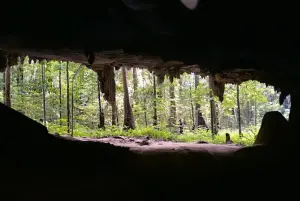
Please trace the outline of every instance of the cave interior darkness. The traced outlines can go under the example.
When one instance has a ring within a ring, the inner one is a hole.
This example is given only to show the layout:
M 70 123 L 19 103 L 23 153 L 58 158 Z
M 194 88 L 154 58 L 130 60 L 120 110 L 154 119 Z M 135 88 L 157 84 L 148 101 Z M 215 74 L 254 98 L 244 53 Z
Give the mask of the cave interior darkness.
M 299 181 L 299 134 L 298 128 L 300 116 L 299 30 L 297 26 L 299 17 L 298 7 L 295 2 L 288 1 L 279 3 L 269 0 L 259 2 L 247 0 L 199 0 L 195 8 L 190 10 L 179 1 L 114 0 L 94 2 L 88 1 L 63 5 L 58 2 L 39 3 L 31 1 L 16 3 L 12 1 L 3 1 L 1 15 L 0 48 L 0 68 L 3 72 L 5 67 L 15 65 L 19 56 L 29 55 L 32 59 L 49 59 L 78 62 L 86 65 L 97 72 L 125 65 L 133 67 L 137 66 L 151 70 L 158 76 L 169 75 L 177 77 L 184 72 L 192 72 L 202 75 L 213 75 L 215 82 L 215 95 L 223 97 L 221 88 L 226 83 L 239 83 L 251 79 L 273 85 L 283 96 L 291 95 L 291 110 L 288 124 L 289 130 L 282 134 L 281 143 L 261 145 L 234 150 L 221 151 L 214 148 L 207 150 L 180 149 L 150 150 L 144 149 L 132 150 L 107 144 L 69 140 L 50 135 L 45 127 L 1 104 L 0 109 L 1 135 L 0 150 L 2 160 L 0 178 L 2 196 L 8 195 L 11 200 L 93 200 L 97 198 L 103 200 L 186 200 L 203 197 L 207 193 L 212 197 L 231 194 L 232 185 L 224 183 L 234 181 L 233 188 L 239 193 L 254 187 L 248 180 L 255 180 L 255 196 L 259 194 L 274 197 L 282 194 L 287 198 L 298 195 L 295 183 Z

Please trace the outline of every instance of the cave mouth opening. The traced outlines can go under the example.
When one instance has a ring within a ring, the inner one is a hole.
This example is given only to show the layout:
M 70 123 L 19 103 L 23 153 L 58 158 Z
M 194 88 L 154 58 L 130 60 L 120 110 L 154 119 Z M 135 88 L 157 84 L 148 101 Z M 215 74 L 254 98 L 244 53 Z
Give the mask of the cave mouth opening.
M 286 96 L 283 100 L 274 88 L 254 80 L 245 81 L 237 84 L 229 84 L 234 78 L 232 74 L 215 75 L 206 76 L 198 72 L 196 67 L 172 68 L 142 68 L 124 66 L 95 66 L 90 69 L 77 63 L 57 61 L 35 61 L 27 57 L 23 60 L 19 59 L 15 66 L 7 67 L 0 80 L 2 84 L 2 101 L 18 111 L 46 126 L 50 133 L 67 137 L 71 136 L 81 140 L 94 140 L 116 144 L 122 144 L 142 146 L 170 144 L 171 142 L 204 144 L 208 143 L 219 144 L 232 144 L 244 146 L 252 145 L 260 128 L 264 113 L 271 111 L 279 111 L 287 120 L 289 115 L 291 102 L 290 96 Z

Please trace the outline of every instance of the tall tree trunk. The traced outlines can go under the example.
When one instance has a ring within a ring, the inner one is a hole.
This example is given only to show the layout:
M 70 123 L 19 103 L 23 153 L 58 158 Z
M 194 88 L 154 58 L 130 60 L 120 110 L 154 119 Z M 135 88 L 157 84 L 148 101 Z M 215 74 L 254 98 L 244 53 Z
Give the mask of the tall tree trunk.
M 130 104 L 129 95 L 127 83 L 126 68 L 127 67 L 122 67 L 122 76 L 123 80 L 124 98 L 124 128 L 127 129 L 133 129 L 135 128 L 133 115 L 131 106 Z
M 239 136 L 242 137 L 241 126 L 241 120 L 240 107 L 240 103 L 239 90 L 239 86 L 237 83 L 237 89 L 236 87 L 237 93 L 237 118 L 238 122 Z
M 18 95 L 21 101 L 22 104 L 23 102 L 23 71 L 22 64 L 20 56 L 18 59 L 17 68 L 17 78 L 16 76 L 17 85 Z M 22 108 L 22 105 L 19 109 L 21 112 L 25 110 L 24 106 L 24 104 Z
M 221 131 L 220 118 L 220 113 L 219 106 L 218 102 L 215 102 L 215 104 L 216 112 L 215 110 L 216 116 L 215 114 L 216 118 L 216 128 L 217 134 L 220 129 Z
M 218 133 L 217 124 L 217 117 L 216 108 L 216 104 L 214 100 L 212 89 L 213 85 L 213 81 L 212 76 L 209 76 L 209 82 L 210 94 L 209 92 L 210 97 L 210 101 L 211 115 L 211 128 L 212 134 L 213 136 L 217 134 Z
M 170 76 L 170 83 L 171 81 L 169 89 L 170 103 L 170 108 L 169 125 L 170 127 L 174 127 L 176 124 L 176 111 L 175 94 L 175 89 L 174 84 L 173 80 L 174 82 L 174 77 L 172 76 Z
M 103 128 L 105 127 L 105 123 L 104 114 L 101 103 L 101 93 L 100 86 L 100 82 L 97 78 L 98 93 L 98 98 L 99 114 L 99 128 Z
M 211 130 L 213 135 L 216 135 L 218 133 L 217 124 L 217 119 L 216 108 L 216 104 L 213 98 L 213 94 L 211 90 L 210 92 L 210 100 L 211 116 Z
M 45 78 L 45 65 L 47 64 L 42 63 L 42 86 L 43 102 L 43 120 L 45 127 L 46 125 L 47 120 L 46 117 L 46 94 L 45 83 L 46 85 Z
M 138 100 L 140 100 L 137 92 L 138 84 L 137 68 L 133 67 L 132 70 L 133 80 L 132 78 L 133 90 L 134 88 L 133 92 L 132 101 L 133 99 L 132 108 L 134 108 L 134 105 L 140 101 Z M 138 117 L 136 117 L 138 120 L 140 115 L 139 114 L 135 115 Z M 144 74 L 143 72 L 142 74 Z
M 147 113 L 146 101 L 146 97 L 144 97 L 144 109 L 143 107 L 144 111 L 144 117 L 145 125 L 148 126 Z
M 255 100 L 254 105 L 254 124 L 256 127 L 257 123 L 257 104 Z
M 59 68 L 59 118 L 60 126 L 62 126 L 62 84 L 61 80 L 62 81 L 61 77 L 62 73 L 62 63 L 61 61 Z
M 3 104 L 4 104 L 7 102 L 5 101 L 6 97 L 6 92 L 5 88 L 6 82 L 5 80 L 6 74 L 5 75 L 6 68 L 3 73 Z
M 133 67 L 132 70 L 133 68 L 133 85 L 134 91 L 136 94 L 136 92 L 138 85 L 138 84 L 137 69 Z
M 191 115 L 193 127 L 194 130 L 195 128 L 195 120 L 194 107 L 193 103 L 192 90 L 192 86 L 190 83 L 190 89 L 189 90 L 190 94 L 190 98 L 191 110 Z
M 154 109 L 153 113 L 154 111 L 153 115 L 154 113 L 153 118 L 153 126 L 157 126 L 158 122 L 157 117 L 157 104 L 156 100 L 157 98 L 156 83 L 156 77 L 154 73 L 153 74 L 153 111 Z
M 147 99 L 146 95 L 144 95 L 143 102 L 144 117 L 145 125 L 147 126 L 148 125 L 147 116 L 147 109 L 146 102 L 147 104 Z M 144 74 L 143 75 L 143 88 L 147 87 L 146 86 L 146 82 Z
M 112 109 L 112 125 L 117 125 L 118 120 L 117 111 L 117 106 L 116 101 L 112 101 L 111 103 Z
M 66 67 L 66 74 L 67 90 L 67 131 L 69 135 L 70 133 L 70 99 L 69 101 L 70 97 L 69 82 L 69 62 L 67 62 Z
M 24 90 L 24 76 L 23 61 L 24 61 L 23 57 L 19 57 L 18 63 L 19 77 L 20 81 L 19 79 L 19 91 L 20 97 L 22 104 L 24 101 L 24 96 L 23 98 Z M 22 111 L 25 112 L 25 108 L 22 108 Z
M 251 112 L 250 105 L 250 101 L 247 101 L 247 126 L 249 127 L 251 124 Z
M 180 76 L 179 81 L 179 100 L 182 100 L 182 76 Z
M 11 107 L 11 67 L 9 66 L 7 66 L 5 72 L 5 105 L 9 107 Z
M 208 128 L 204 119 L 200 108 L 201 108 L 201 105 L 198 103 L 196 103 L 195 108 L 196 112 L 195 123 L 195 128 L 204 127 L 204 128 Z M 199 79 L 200 79 L 199 75 L 196 75 L 195 73 L 195 87 L 196 91 L 199 84 Z
M 156 102 L 156 104 L 159 103 L 165 103 L 166 99 L 165 101 L 165 89 L 164 84 L 163 86 L 165 76 L 163 75 L 155 75 L 156 77 L 156 84 L 157 94 L 157 98 L 160 100 Z M 164 113 L 164 112 L 157 111 L 158 117 L 158 125 L 159 123 L 159 122 L 163 122 L 164 120 L 167 121 L 165 118 Z

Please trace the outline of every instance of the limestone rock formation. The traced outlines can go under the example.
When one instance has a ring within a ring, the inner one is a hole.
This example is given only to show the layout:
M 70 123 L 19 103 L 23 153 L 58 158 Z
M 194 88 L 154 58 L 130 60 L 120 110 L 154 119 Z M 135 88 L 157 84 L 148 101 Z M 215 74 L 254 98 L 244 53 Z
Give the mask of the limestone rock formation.
M 272 111 L 274 112 L 268 112 L 264 115 L 260 129 L 254 143 L 254 145 L 261 144 L 265 145 L 280 144 L 285 143 L 290 140 L 292 136 L 291 133 L 288 122 L 285 118 L 281 113 L 277 111 Z

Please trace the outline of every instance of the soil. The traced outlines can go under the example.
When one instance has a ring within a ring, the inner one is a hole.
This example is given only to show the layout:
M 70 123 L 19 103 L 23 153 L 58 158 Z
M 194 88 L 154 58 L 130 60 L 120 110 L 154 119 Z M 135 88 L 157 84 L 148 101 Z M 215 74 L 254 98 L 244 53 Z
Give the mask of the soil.
M 150 137 L 143 137 L 137 138 L 120 136 L 110 137 L 106 137 L 95 139 L 96 138 L 78 137 L 71 137 L 67 135 L 63 135 L 62 137 L 73 140 L 88 141 L 107 143 L 117 146 L 124 147 L 129 147 L 133 151 L 139 152 L 156 151 L 177 151 L 181 150 L 194 151 L 199 151 L 212 152 L 225 153 L 237 150 L 243 147 L 235 144 L 211 144 L 205 141 L 189 142 L 181 142 L 167 141 L 149 138 Z

